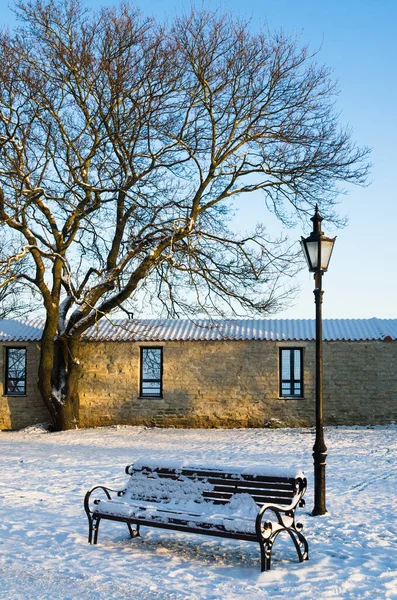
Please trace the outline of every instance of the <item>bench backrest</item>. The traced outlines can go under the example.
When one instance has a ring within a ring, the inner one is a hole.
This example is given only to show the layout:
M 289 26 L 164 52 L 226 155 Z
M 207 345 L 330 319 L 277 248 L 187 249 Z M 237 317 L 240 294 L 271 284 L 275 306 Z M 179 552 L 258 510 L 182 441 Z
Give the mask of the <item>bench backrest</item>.
M 297 495 L 302 496 L 306 488 L 306 480 L 302 472 L 291 475 L 280 470 L 279 472 L 273 470 L 267 475 L 264 470 L 247 474 L 246 469 L 236 468 L 230 468 L 226 470 L 219 468 L 211 468 L 205 469 L 194 467 L 144 464 L 138 463 L 126 467 L 126 472 L 131 476 L 127 486 L 126 497 L 136 500 L 159 502 L 169 501 L 184 503 L 190 501 L 197 502 L 210 502 L 216 504 L 228 504 L 236 494 L 249 494 L 258 506 L 268 503 L 290 505 Z

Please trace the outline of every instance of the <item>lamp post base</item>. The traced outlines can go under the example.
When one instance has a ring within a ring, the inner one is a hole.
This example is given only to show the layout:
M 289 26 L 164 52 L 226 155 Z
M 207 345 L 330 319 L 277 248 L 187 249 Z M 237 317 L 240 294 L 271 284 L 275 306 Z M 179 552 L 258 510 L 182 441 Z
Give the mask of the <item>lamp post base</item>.
M 326 451 L 317 451 L 315 448 L 313 453 L 314 465 L 314 488 L 315 492 L 314 497 L 314 507 L 312 513 L 313 516 L 322 515 L 327 513 L 326 504 L 326 487 L 325 480 L 326 459 L 327 455 Z

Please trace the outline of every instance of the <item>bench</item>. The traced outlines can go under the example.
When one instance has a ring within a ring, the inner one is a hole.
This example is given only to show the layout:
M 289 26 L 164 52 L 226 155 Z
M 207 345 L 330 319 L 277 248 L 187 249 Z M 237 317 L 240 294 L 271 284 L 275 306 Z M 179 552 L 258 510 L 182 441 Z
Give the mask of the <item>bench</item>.
M 127 523 L 131 538 L 140 535 L 140 525 L 255 542 L 259 543 L 261 556 L 261 571 L 270 569 L 273 544 L 280 533 L 285 532 L 291 537 L 301 562 L 308 559 L 308 544 L 302 533 L 302 525 L 295 522 L 295 508 L 304 506 L 303 497 L 307 483 L 303 473 L 298 470 L 231 467 L 226 468 L 217 466 L 206 467 L 186 466 L 182 461 L 164 462 L 144 460 L 125 467 L 130 479 L 123 490 L 113 490 L 102 485 L 96 486 L 86 493 L 84 507 L 88 518 L 89 528 L 88 542 L 97 545 L 99 525 L 102 519 Z

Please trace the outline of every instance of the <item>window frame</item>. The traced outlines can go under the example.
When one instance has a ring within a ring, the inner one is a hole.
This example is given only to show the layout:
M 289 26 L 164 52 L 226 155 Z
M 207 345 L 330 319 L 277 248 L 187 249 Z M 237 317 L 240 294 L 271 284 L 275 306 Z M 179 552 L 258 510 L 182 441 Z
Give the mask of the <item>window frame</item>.
M 140 346 L 140 385 L 139 390 L 140 398 L 163 398 L 163 346 Z M 160 350 L 160 379 L 144 379 L 143 376 L 144 358 L 143 358 L 145 350 Z M 160 382 L 160 390 L 159 394 L 154 394 L 144 393 L 143 388 L 144 382 Z
M 304 398 L 304 347 L 279 347 L 279 398 Z M 282 367 L 283 365 L 282 352 L 290 351 L 290 375 L 289 379 L 282 379 Z M 294 378 L 294 352 L 299 350 L 300 356 L 300 367 L 299 380 Z M 291 393 L 291 386 L 294 387 L 294 384 L 300 382 L 300 393 L 298 394 Z M 289 382 L 290 386 L 290 394 L 283 393 L 283 383 Z
M 4 390 L 3 394 L 6 396 L 13 396 L 17 397 L 26 396 L 27 390 L 27 348 L 24 346 L 5 346 L 5 365 L 4 386 Z M 23 350 L 25 355 L 25 374 L 24 381 L 24 388 L 22 392 L 8 391 L 9 383 L 9 350 Z

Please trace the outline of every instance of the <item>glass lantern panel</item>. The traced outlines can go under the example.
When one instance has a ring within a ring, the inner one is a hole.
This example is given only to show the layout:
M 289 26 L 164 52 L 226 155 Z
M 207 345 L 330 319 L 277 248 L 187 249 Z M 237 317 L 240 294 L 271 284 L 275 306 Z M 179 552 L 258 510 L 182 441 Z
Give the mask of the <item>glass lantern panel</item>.
M 318 241 L 307 241 L 306 244 L 310 262 L 309 267 L 313 269 L 317 269 L 318 267 L 318 245 L 319 247 Z
M 300 242 L 302 250 L 306 260 L 308 267 L 310 271 L 312 270 L 312 266 L 310 260 L 310 258 L 307 252 L 306 243 L 306 239 L 305 241 L 303 237 Z
M 321 243 L 321 269 L 323 270 L 327 270 L 329 263 L 334 243 L 334 240 L 322 240 Z

